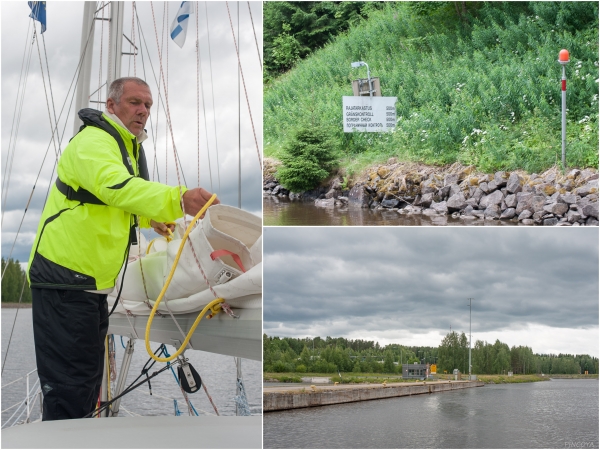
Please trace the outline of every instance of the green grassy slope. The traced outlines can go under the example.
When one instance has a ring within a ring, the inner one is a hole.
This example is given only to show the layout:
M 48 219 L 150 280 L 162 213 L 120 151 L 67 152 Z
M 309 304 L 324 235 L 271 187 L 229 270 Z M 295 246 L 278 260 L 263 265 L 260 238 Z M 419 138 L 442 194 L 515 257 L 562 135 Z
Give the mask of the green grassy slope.
M 395 156 L 399 159 L 441 165 L 456 162 L 475 165 L 482 171 L 522 169 L 537 173 L 560 162 L 561 144 L 560 88 L 561 66 L 557 61 L 559 49 L 566 48 L 571 52 L 571 62 L 567 67 L 568 89 L 567 166 L 572 167 L 598 167 L 598 2 L 478 3 L 466 22 L 459 19 L 451 2 L 421 16 L 407 2 L 387 3 L 384 10 L 372 13 L 369 19 L 345 33 L 269 85 L 264 92 L 265 156 L 279 157 L 282 146 L 295 127 L 304 124 L 326 128 L 337 144 L 341 164 L 351 172 L 367 164 Z M 383 96 L 397 96 L 397 127 L 394 133 L 364 133 L 344 134 L 342 130 L 342 95 L 352 95 L 351 80 L 366 76 L 366 69 L 351 69 L 350 62 L 364 60 L 371 67 L 371 75 L 380 77 Z

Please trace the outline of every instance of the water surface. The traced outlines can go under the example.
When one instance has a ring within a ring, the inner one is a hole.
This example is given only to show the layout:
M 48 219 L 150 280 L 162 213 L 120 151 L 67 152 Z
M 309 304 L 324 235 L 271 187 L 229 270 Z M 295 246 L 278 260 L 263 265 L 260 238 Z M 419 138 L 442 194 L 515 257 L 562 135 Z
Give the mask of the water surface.
M 373 210 L 352 205 L 342 207 L 328 208 L 316 207 L 313 201 L 290 201 L 287 197 L 281 198 L 266 195 L 263 199 L 263 222 L 265 226 L 321 226 L 325 225 L 340 226 L 366 226 L 377 225 L 400 226 L 442 226 L 446 225 L 457 226 L 525 226 L 517 222 L 504 220 L 462 219 L 454 219 L 450 216 L 441 215 L 429 216 L 420 214 L 410 215 L 400 214 L 396 211 L 382 210 Z
M 1 381 L 3 387 L 1 392 L 2 422 L 3 426 L 16 409 L 5 410 L 14 404 L 23 400 L 26 392 L 26 380 L 21 380 L 9 386 L 4 386 L 36 368 L 33 338 L 31 309 L 22 309 L 2 308 L 1 353 L 4 362 L 13 322 L 15 326 Z M 220 355 L 201 351 L 186 351 L 185 354 L 200 375 L 221 415 L 235 415 L 236 369 L 233 357 Z M 174 404 L 173 399 L 177 399 L 179 408 L 183 415 L 189 415 L 181 391 L 169 369 L 151 380 L 153 396 L 149 396 L 149 389 L 147 384 L 141 386 L 131 393 L 126 395 L 121 401 L 120 416 L 137 415 L 174 415 Z M 262 410 L 262 366 L 261 362 L 242 359 L 242 371 L 247 397 L 253 414 L 260 414 Z M 137 340 L 127 380 L 127 385 L 137 378 L 148 357 L 143 340 Z M 193 394 L 188 394 L 192 403 L 200 415 L 215 413 L 203 389 Z M 116 356 L 117 368 L 120 368 L 123 356 L 123 349 L 120 338 L 116 336 Z M 33 407 L 33 418 L 39 418 L 39 401 Z M 162 367 L 166 364 L 157 362 L 150 371 L 150 374 Z M 151 343 L 151 348 L 156 349 L 160 344 Z M 167 346 L 171 355 L 175 348 Z M 34 373 L 31 384 L 38 379 Z
M 303 409 L 265 413 L 263 421 L 263 448 L 568 448 L 598 448 L 598 413 L 599 401 L 597 380 L 554 380 L 534 383 L 492 385 L 455 391 Z

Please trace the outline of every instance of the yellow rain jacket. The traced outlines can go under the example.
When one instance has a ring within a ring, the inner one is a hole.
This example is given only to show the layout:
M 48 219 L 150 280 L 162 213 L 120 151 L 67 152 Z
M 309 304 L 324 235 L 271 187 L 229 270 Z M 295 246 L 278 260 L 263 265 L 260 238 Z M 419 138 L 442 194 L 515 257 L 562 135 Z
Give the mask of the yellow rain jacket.
M 102 290 L 114 287 L 116 279 L 126 256 L 130 240 L 130 230 L 135 220 L 134 214 L 139 216 L 140 227 L 149 228 L 151 218 L 158 222 L 172 221 L 183 216 L 180 200 L 180 188 L 144 180 L 140 175 L 140 144 L 131 132 L 96 110 L 85 109 L 78 113 L 87 126 L 74 137 L 65 149 L 59 161 L 57 183 L 53 185 L 43 211 L 29 260 L 28 277 L 31 287 L 82 290 Z M 98 202 L 77 200 L 69 200 L 65 194 L 65 185 L 80 194 L 85 191 Z M 187 192 L 186 188 L 182 186 L 181 193 Z

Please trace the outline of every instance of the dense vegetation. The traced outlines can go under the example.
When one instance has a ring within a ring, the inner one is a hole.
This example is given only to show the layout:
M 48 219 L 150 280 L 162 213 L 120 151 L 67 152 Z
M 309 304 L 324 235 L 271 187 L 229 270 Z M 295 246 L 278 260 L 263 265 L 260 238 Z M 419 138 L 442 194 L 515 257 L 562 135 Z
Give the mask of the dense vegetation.
M 439 165 L 454 163 L 472 164 L 483 171 L 522 169 L 536 173 L 560 163 L 561 143 L 560 86 L 561 68 L 557 61 L 559 49 L 568 48 L 572 61 L 567 66 L 568 90 L 567 165 L 571 167 L 598 167 L 598 2 L 388 2 L 367 9 L 359 20 L 348 21 L 348 30 L 301 61 L 296 58 L 292 69 L 267 85 L 264 95 L 265 155 L 280 158 L 284 144 L 292 137 L 297 127 L 319 127 L 335 141 L 340 163 L 351 173 L 369 163 L 385 161 L 388 157 Z M 380 77 L 383 96 L 397 96 L 397 129 L 391 133 L 343 133 L 341 96 L 352 95 L 351 80 L 366 76 L 365 69 L 351 69 L 350 62 L 361 60 L 369 64 L 372 76 Z M 288 36 L 303 21 L 286 24 Z M 286 22 L 279 16 L 281 23 L 279 37 L 287 32 L 282 28 Z
M 468 373 L 468 337 L 463 333 L 451 332 L 444 337 L 439 347 L 410 347 L 393 344 L 382 347 L 375 341 L 350 340 L 343 338 L 284 338 L 263 336 L 263 372 L 326 373 L 334 374 L 340 372 L 401 374 L 400 363 L 409 364 L 416 362 L 437 363 L 437 373 L 451 373 L 455 368 L 464 373 Z M 591 374 L 598 374 L 598 359 L 587 355 L 552 355 L 534 354 L 530 348 L 525 346 L 515 346 L 511 348 L 498 340 L 493 344 L 477 340 L 472 349 L 472 372 L 476 374 L 506 374 L 509 370 L 516 374 L 583 374 L 586 370 Z
M 6 260 L 2 257 L 1 262 L 1 268 L 3 275 L 1 285 L 1 296 L 2 302 L 21 303 L 31 303 L 31 291 L 27 280 L 25 271 L 21 267 L 20 262 L 12 259 Z
M 379 2 L 325 1 L 304 1 L 298 2 L 272 1 L 264 3 L 263 8 L 264 34 L 263 38 L 264 56 L 264 75 L 265 83 L 291 68 L 298 61 L 329 42 L 332 38 L 368 16 L 371 11 L 382 8 L 383 4 Z
M 293 192 L 300 192 L 310 190 L 328 176 L 335 160 L 334 146 L 327 134 L 317 128 L 306 127 L 296 130 L 291 140 L 284 146 L 281 158 L 283 165 L 277 170 L 277 178 L 285 187 Z

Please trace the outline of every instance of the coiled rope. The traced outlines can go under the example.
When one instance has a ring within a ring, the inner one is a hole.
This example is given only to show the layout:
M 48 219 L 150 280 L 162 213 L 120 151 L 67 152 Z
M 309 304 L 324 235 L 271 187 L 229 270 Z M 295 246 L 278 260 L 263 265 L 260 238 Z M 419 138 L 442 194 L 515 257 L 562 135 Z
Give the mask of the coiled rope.
M 204 315 L 210 310 L 212 315 L 217 314 L 221 309 L 220 304 L 224 302 L 224 298 L 217 298 L 206 305 L 200 313 L 191 328 L 180 348 L 172 355 L 166 358 L 159 357 L 153 354 L 150 347 L 150 332 L 153 319 L 156 312 L 169 286 L 179 261 L 185 243 L 196 221 L 205 213 L 209 206 L 213 203 L 217 196 L 214 193 L 211 197 L 195 216 L 188 226 L 184 235 L 167 279 L 153 307 L 147 322 L 145 334 L 145 343 L 146 349 L 151 358 L 159 362 L 168 362 L 178 357 L 185 349 L 188 344 L 191 337 Z

